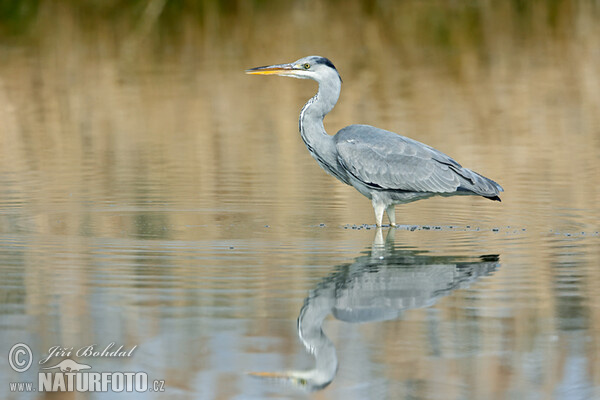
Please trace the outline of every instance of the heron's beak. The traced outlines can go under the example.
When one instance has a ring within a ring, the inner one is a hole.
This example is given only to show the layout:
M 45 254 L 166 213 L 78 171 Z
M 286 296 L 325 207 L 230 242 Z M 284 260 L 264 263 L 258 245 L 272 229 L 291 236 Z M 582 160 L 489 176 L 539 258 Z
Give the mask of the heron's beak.
M 265 379 L 269 379 L 273 380 L 289 382 L 290 383 L 301 386 L 305 386 L 307 382 L 305 379 L 293 376 L 293 373 L 289 373 L 283 372 L 284 373 L 276 372 L 247 372 L 247 374 L 253 376 Z
M 271 372 L 247 372 L 248 375 L 250 375 L 265 378 L 276 378 L 274 379 L 281 378 L 289 378 L 288 374 L 283 373 Z
M 297 71 L 293 64 L 278 64 L 280 65 L 275 65 L 259 67 L 249 69 L 245 71 L 247 74 L 262 75 L 295 75 L 295 71 Z

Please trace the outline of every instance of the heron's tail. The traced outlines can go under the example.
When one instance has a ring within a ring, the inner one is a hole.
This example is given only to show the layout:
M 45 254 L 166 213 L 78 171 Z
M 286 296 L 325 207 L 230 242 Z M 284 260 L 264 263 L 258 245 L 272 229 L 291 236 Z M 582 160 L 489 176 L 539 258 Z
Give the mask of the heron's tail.
M 483 196 L 490 200 L 497 201 L 501 202 L 501 198 L 499 196 L 495 196 L 491 197 Z
M 495 201 L 501 201 L 499 194 L 505 190 L 496 182 L 492 180 L 466 168 L 460 168 L 455 171 L 463 178 L 461 184 L 457 190 L 460 191 L 470 192 Z

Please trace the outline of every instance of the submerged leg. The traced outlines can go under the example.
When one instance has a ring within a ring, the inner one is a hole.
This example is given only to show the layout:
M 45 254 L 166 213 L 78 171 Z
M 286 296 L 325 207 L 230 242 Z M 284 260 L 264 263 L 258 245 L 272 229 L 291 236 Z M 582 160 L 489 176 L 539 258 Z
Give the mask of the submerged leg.
M 381 227 L 382 225 L 382 221 L 385 208 L 385 206 L 383 203 L 373 200 L 372 202 L 375 214 L 377 227 Z
M 393 204 L 386 207 L 386 212 L 388 216 L 390 223 L 390 224 L 392 227 L 396 227 L 395 211 L 395 207 Z

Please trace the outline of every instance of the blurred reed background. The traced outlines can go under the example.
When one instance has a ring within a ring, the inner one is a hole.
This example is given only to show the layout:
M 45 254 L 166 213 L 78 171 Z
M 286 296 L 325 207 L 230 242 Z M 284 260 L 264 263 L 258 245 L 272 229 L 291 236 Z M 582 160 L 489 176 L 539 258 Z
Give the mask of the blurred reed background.
M 339 106 L 326 121 L 330 134 L 350 123 L 368 123 L 401 133 L 442 149 L 465 165 L 496 179 L 508 188 L 501 212 L 509 223 L 511 215 L 527 218 L 523 204 L 569 204 L 578 209 L 597 209 L 598 195 L 596 184 L 570 191 L 571 180 L 593 181 L 597 172 L 600 117 L 600 85 L 597 67 L 600 63 L 600 6 L 594 1 L 376 1 L 221 1 L 148 0 L 130 1 L 25 1 L 0 1 L 0 167 L 5 201 L 36 207 L 84 207 L 84 198 L 111 203 L 153 201 L 218 208 L 233 200 L 226 181 L 233 178 L 238 196 L 273 207 L 270 224 L 284 223 L 290 210 L 277 208 L 291 196 L 304 198 L 300 203 L 312 208 L 324 189 L 340 201 L 360 204 L 336 215 L 309 212 L 316 222 L 351 223 L 359 208 L 359 222 L 371 221 L 367 203 L 350 189 L 334 183 L 312 164 L 297 134 L 297 115 L 302 104 L 314 91 L 312 84 L 243 76 L 243 68 L 292 60 L 311 53 L 331 57 L 345 81 Z M 30 188 L 40 192 L 35 201 L 27 194 Z M 531 193 L 531 183 L 546 182 Z

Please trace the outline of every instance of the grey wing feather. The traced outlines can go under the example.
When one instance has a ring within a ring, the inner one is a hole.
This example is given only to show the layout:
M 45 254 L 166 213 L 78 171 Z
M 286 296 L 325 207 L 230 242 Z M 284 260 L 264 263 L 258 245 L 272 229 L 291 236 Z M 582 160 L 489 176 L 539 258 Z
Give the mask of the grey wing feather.
M 502 189 L 498 184 L 472 171 L 462 167 L 458 162 L 441 152 L 425 144 L 397 134 L 367 125 L 351 125 L 337 132 L 334 138 L 338 155 L 338 162 L 348 173 L 368 186 L 381 189 L 417 192 L 448 193 L 459 191 L 467 191 L 489 197 L 496 196 Z

